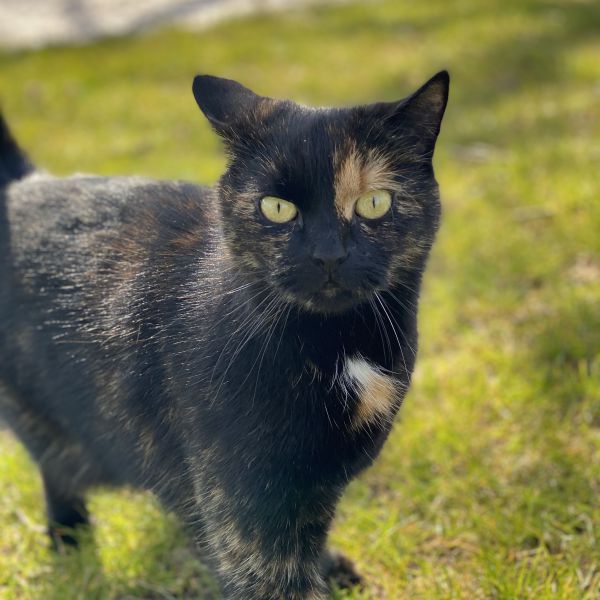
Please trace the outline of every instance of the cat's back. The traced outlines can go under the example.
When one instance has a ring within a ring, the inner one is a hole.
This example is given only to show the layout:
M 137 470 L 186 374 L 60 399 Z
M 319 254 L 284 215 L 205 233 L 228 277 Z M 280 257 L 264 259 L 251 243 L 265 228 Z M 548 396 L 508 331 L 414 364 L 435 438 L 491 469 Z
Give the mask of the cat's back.
M 211 189 L 184 182 L 155 180 L 139 177 L 105 177 L 82 175 L 60 178 L 36 173 L 5 188 L 0 213 L 0 265 L 12 272 L 12 280 L 28 280 L 37 276 L 55 275 L 60 278 L 83 267 L 91 261 L 96 264 L 104 257 L 115 254 L 120 244 L 134 253 L 137 247 L 146 246 L 156 239 L 173 237 L 183 230 L 190 229 L 209 231 L 214 220 L 212 213 Z M 200 246 L 203 242 L 203 236 L 197 236 L 196 241 Z M 3 284 L 9 284 L 6 273 Z M 87 274 L 93 279 L 93 271 Z
M 123 290 L 125 281 L 139 281 L 151 271 L 158 280 L 172 277 L 175 268 L 169 255 L 192 250 L 184 245 L 194 243 L 193 252 L 201 257 L 217 224 L 211 188 L 183 182 L 154 180 L 140 177 L 106 177 L 79 175 L 63 178 L 35 173 L 0 189 L 0 323 L 0 338 L 19 325 L 37 325 L 50 336 L 57 336 L 58 321 L 64 324 L 95 312 L 120 295 L 127 301 L 128 296 Z
M 1 240 L 10 240 L 10 250 L 16 251 L 42 244 L 69 246 L 78 242 L 88 234 L 99 233 L 104 234 L 126 228 L 135 223 L 156 229 L 162 227 L 177 226 L 179 221 L 195 222 L 206 221 L 208 226 L 211 218 L 211 196 L 213 192 L 210 188 L 185 182 L 155 180 L 142 177 L 105 177 L 89 175 L 76 175 L 62 178 L 36 173 L 13 183 L 4 189 L 4 199 L 0 214 Z

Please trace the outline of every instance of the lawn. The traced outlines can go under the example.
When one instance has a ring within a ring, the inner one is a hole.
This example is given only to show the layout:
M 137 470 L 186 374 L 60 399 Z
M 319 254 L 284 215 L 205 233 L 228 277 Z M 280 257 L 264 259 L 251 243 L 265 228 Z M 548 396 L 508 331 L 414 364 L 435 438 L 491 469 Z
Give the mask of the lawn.
M 451 98 L 435 161 L 444 207 L 443 223 L 425 281 L 420 317 L 421 349 L 414 383 L 392 436 L 376 465 L 350 486 L 340 506 L 330 540 L 354 559 L 367 581 L 363 591 L 338 592 L 337 599 L 600 599 L 600 115 L 600 4 L 594 0 L 473 0 L 416 2 L 389 0 L 231 22 L 201 33 L 168 30 L 76 48 L 0 54 L 0 101 L 17 135 L 37 163 L 56 173 L 140 174 L 214 182 L 225 164 L 219 144 L 197 109 L 190 90 L 193 74 L 204 72 L 236 78 L 261 93 L 316 104 L 347 104 L 402 97 L 442 67 L 452 72 Z M 213 581 L 193 554 L 174 517 L 163 514 L 151 496 L 125 491 L 100 491 L 91 498 L 95 529 L 78 553 L 54 557 L 46 546 L 40 477 L 20 444 L 5 430 L 0 432 L 0 598 L 14 600 L 217 598 Z

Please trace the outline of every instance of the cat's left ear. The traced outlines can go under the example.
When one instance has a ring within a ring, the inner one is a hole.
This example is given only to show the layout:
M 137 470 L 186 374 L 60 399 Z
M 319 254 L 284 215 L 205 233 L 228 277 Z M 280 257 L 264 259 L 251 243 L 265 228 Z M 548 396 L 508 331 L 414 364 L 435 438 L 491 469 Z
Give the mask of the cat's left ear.
M 236 81 L 207 75 L 199 75 L 194 78 L 192 89 L 196 102 L 215 130 L 223 137 L 230 140 L 240 136 L 243 130 L 256 114 L 259 107 L 267 99 L 256 94 Z
M 411 95 L 398 103 L 388 105 L 393 111 L 387 115 L 386 121 L 391 130 L 398 133 L 402 139 L 403 145 L 408 142 L 414 153 L 425 158 L 431 158 L 440 129 L 443 116 L 447 105 L 449 90 L 449 75 L 447 71 L 441 71 L 435 75 L 415 92 Z

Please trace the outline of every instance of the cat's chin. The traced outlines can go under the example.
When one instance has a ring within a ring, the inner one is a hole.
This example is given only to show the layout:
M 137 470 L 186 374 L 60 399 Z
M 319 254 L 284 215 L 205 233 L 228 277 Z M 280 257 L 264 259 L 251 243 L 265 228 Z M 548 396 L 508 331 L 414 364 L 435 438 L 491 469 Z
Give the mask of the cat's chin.
M 322 291 L 312 294 L 301 302 L 302 306 L 307 310 L 314 313 L 338 315 L 350 311 L 358 305 L 362 303 L 364 299 L 357 296 L 354 292 L 347 290 L 335 290 L 324 288 Z

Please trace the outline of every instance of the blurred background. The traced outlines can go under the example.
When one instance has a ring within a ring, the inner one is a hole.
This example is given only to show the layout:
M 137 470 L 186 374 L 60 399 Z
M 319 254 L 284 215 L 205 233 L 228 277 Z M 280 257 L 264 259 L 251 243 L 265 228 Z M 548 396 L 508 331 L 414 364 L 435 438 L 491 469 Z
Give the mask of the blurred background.
M 420 315 L 421 347 L 415 380 L 394 431 L 379 461 L 346 492 L 332 534 L 332 544 L 350 555 L 366 578 L 365 589 L 335 594 L 338 599 L 600 599 L 600 178 L 600 4 L 595 0 L 388 0 L 357 2 L 126 0 L 0 0 L 0 103 L 18 138 L 36 162 L 55 173 L 141 174 L 213 183 L 225 165 L 221 147 L 196 107 L 190 87 L 196 72 L 235 78 L 259 93 L 317 105 L 340 105 L 402 98 L 443 67 L 451 71 L 451 96 L 434 161 L 444 204 L 444 220 L 425 281 Z M 96 528 L 79 553 L 55 557 L 47 550 L 41 484 L 36 470 L 10 431 L 0 429 L 0 599 L 216 599 L 214 581 L 193 554 L 175 520 L 161 511 L 151 496 L 125 491 L 96 493 L 91 502 Z

